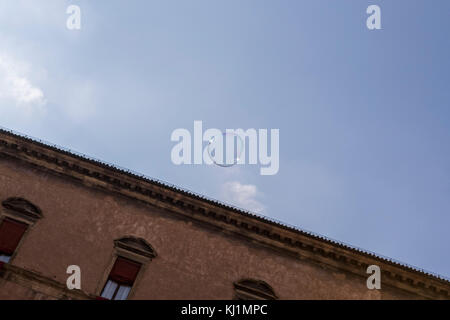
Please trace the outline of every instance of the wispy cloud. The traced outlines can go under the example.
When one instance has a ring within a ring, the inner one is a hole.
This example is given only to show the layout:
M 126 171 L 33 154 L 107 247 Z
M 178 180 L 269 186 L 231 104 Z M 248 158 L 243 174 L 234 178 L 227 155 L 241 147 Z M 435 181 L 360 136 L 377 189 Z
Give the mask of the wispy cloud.
M 13 111 L 4 109 L 14 107 L 20 112 L 24 112 L 29 115 L 35 112 L 42 112 L 46 103 L 44 92 L 29 79 L 30 67 L 26 62 L 16 60 L 5 54 L 0 54 L 0 98 L 4 102 L 0 104 L 0 108 L 3 111 Z
M 244 209 L 246 209 L 257 213 L 261 213 L 265 211 L 265 207 L 262 203 L 257 200 L 257 197 L 260 196 L 260 193 L 255 185 L 249 184 L 242 184 L 237 181 L 233 181 L 227 182 L 222 186 L 222 197 L 225 201 Z

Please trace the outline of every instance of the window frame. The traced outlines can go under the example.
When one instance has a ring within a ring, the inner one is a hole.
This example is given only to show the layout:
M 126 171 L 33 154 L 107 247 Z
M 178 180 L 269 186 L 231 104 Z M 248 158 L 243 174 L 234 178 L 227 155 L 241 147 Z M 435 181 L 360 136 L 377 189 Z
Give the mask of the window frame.
M 102 293 L 110 282 L 114 283 L 116 286 L 116 288 L 115 288 L 111 298 L 107 298 L 100 295 L 100 297 L 106 300 L 118 300 L 114 298 L 116 298 L 118 293 L 120 289 L 126 287 L 130 288 L 126 299 L 120 299 L 123 300 L 127 300 L 131 292 L 131 288 L 134 286 L 134 282 L 133 281 L 133 286 L 121 284 L 109 278 L 108 279 L 103 289 L 102 288 Z M 136 279 L 135 280 L 136 282 Z
M 109 280 L 109 277 L 116 261 L 118 258 L 122 258 L 130 260 L 137 263 L 141 264 L 141 266 L 131 288 L 126 300 L 131 300 L 134 296 L 136 291 L 141 286 L 141 280 L 149 266 L 150 261 L 157 256 L 156 252 L 154 250 L 145 240 L 131 236 L 127 236 L 116 240 L 114 240 L 114 247 L 109 259 L 107 266 L 97 286 L 96 292 L 96 296 L 101 299 L 106 299 L 101 297 L 101 295 Z M 123 239 L 134 239 L 137 241 L 142 241 L 152 250 L 151 254 L 147 253 L 139 252 L 135 250 L 126 245 L 121 241 Z M 119 284 L 115 291 L 116 291 L 120 288 L 120 284 Z
M 41 210 L 36 206 L 34 204 L 23 198 L 9 198 L 1 202 L 3 203 L 0 209 L 0 225 L 5 219 L 9 219 L 27 225 L 27 227 L 16 247 L 14 251 L 9 258 L 8 262 L 1 262 L 11 264 L 13 263 L 23 244 L 29 233 L 34 227 L 37 221 L 43 217 Z M 28 205 L 36 209 L 36 212 L 33 212 L 33 214 L 25 214 L 21 212 L 20 208 L 16 208 L 7 205 L 10 200 L 19 200 Z
M 30 225 L 29 224 L 7 216 L 2 216 L 0 219 L 0 227 L 7 221 L 9 221 L 13 223 L 21 224 L 26 226 L 25 229 L 20 237 L 20 238 L 11 254 L 12 255 L 9 255 L 5 253 L 0 252 L 0 256 L 9 257 L 8 261 L 0 260 L 0 262 L 7 263 L 11 263 L 12 260 L 18 250 L 19 247 L 22 241 L 30 227 Z

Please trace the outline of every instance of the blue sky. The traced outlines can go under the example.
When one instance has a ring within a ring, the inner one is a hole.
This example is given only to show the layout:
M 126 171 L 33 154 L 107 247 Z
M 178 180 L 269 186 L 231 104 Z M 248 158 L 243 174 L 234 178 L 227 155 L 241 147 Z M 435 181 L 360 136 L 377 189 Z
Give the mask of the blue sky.
M 450 277 L 450 244 L 448 232 L 450 221 L 450 65 L 449 58 L 450 2 L 446 0 L 418 1 L 245 0 L 84 1 L 20 1 L 0 0 L 0 125 L 40 138 L 265 215 Z M 178 128 L 193 130 L 194 120 L 202 120 L 204 128 L 280 129 L 280 171 L 274 176 L 260 176 L 258 166 L 245 165 L 223 168 L 216 166 L 174 165 L 171 161 L 171 133 Z M 368 31 L 366 8 L 371 4 L 380 5 L 382 30 Z M 66 9 L 72 3 L 81 8 L 81 30 L 68 30 Z

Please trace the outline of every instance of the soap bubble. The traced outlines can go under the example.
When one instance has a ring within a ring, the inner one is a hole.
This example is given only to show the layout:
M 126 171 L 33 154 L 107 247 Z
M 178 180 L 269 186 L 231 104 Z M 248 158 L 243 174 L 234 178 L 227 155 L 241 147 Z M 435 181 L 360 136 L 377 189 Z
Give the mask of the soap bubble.
M 242 138 L 238 135 L 234 133 L 227 132 L 223 132 L 221 136 L 215 136 L 209 140 L 208 146 L 207 148 L 208 154 L 213 163 L 219 166 L 224 167 L 229 167 L 233 166 L 239 162 L 242 153 L 244 149 L 244 142 Z

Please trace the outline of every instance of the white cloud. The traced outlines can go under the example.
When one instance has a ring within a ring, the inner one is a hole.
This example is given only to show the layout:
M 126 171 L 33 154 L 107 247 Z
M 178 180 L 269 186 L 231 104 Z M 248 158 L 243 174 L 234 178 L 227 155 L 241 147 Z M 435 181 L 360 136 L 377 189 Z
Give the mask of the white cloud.
M 251 211 L 258 213 L 261 213 L 265 211 L 265 206 L 256 199 L 260 194 L 255 185 L 249 184 L 245 185 L 237 181 L 233 181 L 231 182 L 226 182 L 222 187 L 222 196 L 224 200 L 238 207 Z
M 0 108 L 3 111 L 15 111 L 29 115 L 37 111 L 40 112 L 44 111 L 44 107 L 46 104 L 46 100 L 43 91 L 38 87 L 33 84 L 29 78 L 30 70 L 30 66 L 26 63 L 13 59 L 6 55 L 2 54 L 0 57 L 0 100 L 1 98 Z M 12 110 L 11 108 L 16 108 Z

